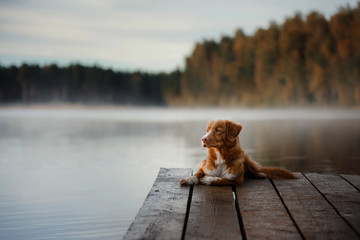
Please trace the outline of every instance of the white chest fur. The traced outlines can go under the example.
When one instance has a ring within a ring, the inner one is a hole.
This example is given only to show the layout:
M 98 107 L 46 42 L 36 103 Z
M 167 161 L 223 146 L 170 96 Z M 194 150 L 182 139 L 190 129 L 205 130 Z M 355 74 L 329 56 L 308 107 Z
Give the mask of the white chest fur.
M 217 158 L 215 162 L 213 163 L 215 164 L 214 169 L 210 170 L 206 168 L 204 169 L 205 175 L 209 176 L 222 178 L 226 178 L 231 180 L 234 179 L 235 175 L 228 172 L 227 166 L 224 159 L 222 157 L 220 153 L 216 150 L 216 154 Z

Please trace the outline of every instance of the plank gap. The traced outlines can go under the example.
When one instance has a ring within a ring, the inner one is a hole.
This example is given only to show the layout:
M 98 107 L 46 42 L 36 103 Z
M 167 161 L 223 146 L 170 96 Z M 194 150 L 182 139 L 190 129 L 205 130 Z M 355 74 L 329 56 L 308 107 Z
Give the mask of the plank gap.
M 338 210 L 329 200 L 326 196 L 326 195 L 321 192 L 315 185 L 313 182 L 311 182 L 309 178 L 303 173 L 302 174 L 310 183 L 320 194 L 328 203 L 335 211 L 337 214 L 337 215 L 341 217 L 346 224 L 354 231 L 356 235 L 360 238 L 360 234 L 359 233 L 355 228 L 347 219 L 342 216 Z
M 347 182 L 357 190 L 360 192 L 360 189 L 356 186 L 350 181 L 348 179 L 341 175 L 338 175 Z
M 302 239 L 304 240 L 305 238 L 298 225 L 292 215 L 290 211 L 285 202 L 281 196 L 280 192 L 279 192 L 274 183 L 272 179 L 269 179 L 274 189 L 278 196 L 281 201 L 293 224 L 296 228 Z
M 232 186 L 232 191 L 234 199 L 234 204 L 236 211 L 238 219 L 240 230 L 241 235 L 243 240 L 247 240 L 246 231 L 245 232 L 244 222 L 241 214 L 240 207 L 238 203 L 238 199 L 236 191 L 236 187 L 234 186 Z
M 187 204 L 186 213 L 184 223 L 183 232 L 182 230 L 181 240 L 184 240 L 185 238 L 186 231 L 188 220 L 189 218 L 191 205 L 193 192 L 194 187 L 195 186 L 191 185 L 189 191 L 189 196 Z

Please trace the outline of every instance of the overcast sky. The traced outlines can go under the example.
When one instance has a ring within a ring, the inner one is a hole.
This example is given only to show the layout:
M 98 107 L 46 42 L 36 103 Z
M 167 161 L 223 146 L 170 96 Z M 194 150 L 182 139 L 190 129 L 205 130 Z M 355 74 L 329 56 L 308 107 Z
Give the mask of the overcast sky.
M 293 16 L 295 12 L 299 11 L 306 15 L 313 10 L 317 10 L 328 18 L 340 8 L 348 3 L 354 8 L 357 4 L 355 0 L 237 0 L 126 0 L 0 0 L 0 64 L 7 66 L 11 64 L 19 65 L 23 62 L 41 64 L 56 63 L 62 65 L 67 65 L 71 63 L 79 63 L 89 65 L 96 64 L 103 67 L 109 67 L 118 70 L 170 71 L 184 67 L 184 60 L 192 51 L 195 43 L 207 39 L 217 40 L 223 35 L 233 36 L 236 29 L 242 28 L 247 35 L 253 34 L 260 27 L 267 28 L 271 19 L 281 24 L 286 17 Z

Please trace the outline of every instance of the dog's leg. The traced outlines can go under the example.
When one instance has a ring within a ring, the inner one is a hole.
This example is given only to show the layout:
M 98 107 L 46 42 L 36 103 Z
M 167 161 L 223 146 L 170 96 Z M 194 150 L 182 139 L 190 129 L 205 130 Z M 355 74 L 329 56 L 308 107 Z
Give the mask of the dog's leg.
M 238 171 L 236 176 L 235 173 L 230 172 L 228 176 L 232 179 L 226 178 L 216 177 L 208 176 L 204 176 L 204 177 L 200 179 L 200 183 L 207 185 L 219 186 L 230 185 L 234 186 L 239 185 L 244 182 L 244 171 L 243 164 L 240 164 L 237 169 Z
M 267 178 L 267 175 L 261 172 L 259 172 L 251 174 L 251 177 L 258 179 L 263 179 Z
M 194 176 L 199 180 L 203 177 L 204 177 L 205 174 L 204 173 L 202 168 L 198 170 L 198 171 Z
M 223 178 L 208 176 L 204 176 L 204 177 L 200 179 L 200 183 L 204 184 L 205 185 L 219 186 L 230 185 L 238 185 L 238 183 L 232 180 L 226 179 L 228 178 Z
M 246 154 L 245 159 L 246 163 L 245 163 L 247 175 L 250 177 L 259 179 L 263 179 L 267 177 L 267 175 L 262 172 L 260 172 L 261 165 L 258 163 L 249 159 L 249 158 Z
M 180 184 L 183 185 L 193 185 L 198 184 L 201 178 L 205 175 L 203 170 L 202 167 L 204 165 L 205 159 L 200 165 L 197 173 L 192 176 L 191 176 L 181 179 Z

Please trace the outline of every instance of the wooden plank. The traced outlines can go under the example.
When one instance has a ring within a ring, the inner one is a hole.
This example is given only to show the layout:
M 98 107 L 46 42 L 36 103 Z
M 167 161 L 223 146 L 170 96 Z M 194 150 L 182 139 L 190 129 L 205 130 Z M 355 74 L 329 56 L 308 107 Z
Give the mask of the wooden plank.
M 301 239 L 301 236 L 292 221 L 280 199 L 269 179 L 246 179 L 242 185 L 236 188 L 237 197 L 247 239 Z
M 358 238 L 356 234 L 335 211 L 334 209 L 313 186 L 300 172 L 295 174 L 300 178 L 296 180 L 273 180 L 276 187 L 289 211 L 299 228 L 305 239 L 356 239 Z
M 345 174 L 341 174 L 341 177 L 345 178 L 348 182 L 350 182 L 352 186 L 354 186 L 359 192 L 360 190 L 360 175 L 353 175 Z
M 328 175 L 322 174 L 310 173 L 305 175 L 326 198 L 331 204 L 338 212 L 355 230 L 360 237 L 360 192 L 345 180 L 339 176 L 335 175 Z
M 185 237 L 185 239 L 241 239 L 241 234 L 233 197 L 232 188 L 228 186 L 213 186 L 195 185 L 193 192 L 192 199 Z
M 137 215 L 134 221 L 129 228 L 123 239 L 181 239 L 184 224 L 186 215 L 187 204 L 191 187 L 180 187 L 179 180 L 184 177 L 192 175 L 192 169 L 169 169 L 161 168 L 157 178 L 155 182 Z

